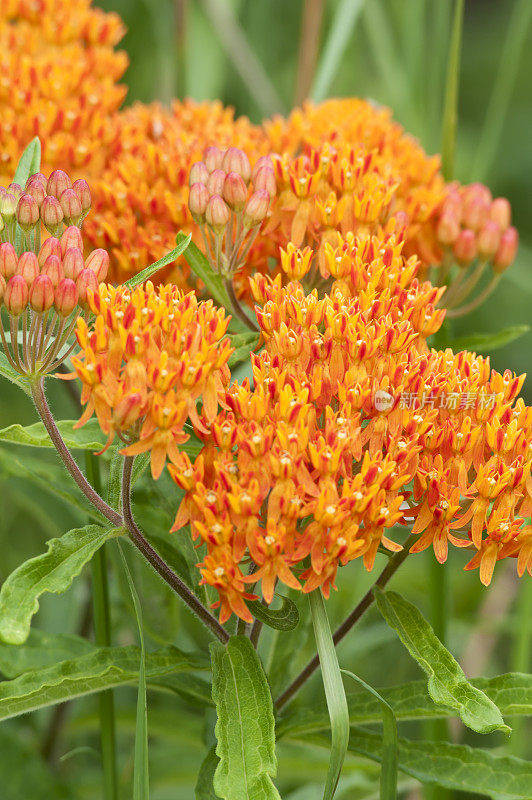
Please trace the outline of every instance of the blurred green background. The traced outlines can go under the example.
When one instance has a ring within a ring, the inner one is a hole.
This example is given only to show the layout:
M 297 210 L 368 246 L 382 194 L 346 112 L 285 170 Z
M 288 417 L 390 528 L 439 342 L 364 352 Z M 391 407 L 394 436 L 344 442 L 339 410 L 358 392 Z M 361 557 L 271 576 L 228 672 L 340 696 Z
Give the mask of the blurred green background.
M 190 96 L 199 99 L 220 99 L 257 122 L 274 111 L 289 111 L 297 93 L 300 35 L 304 5 L 323 14 L 318 37 L 317 69 L 323 68 L 322 52 L 335 27 L 349 34 L 326 94 L 367 96 L 394 109 L 396 118 L 432 152 L 439 151 L 445 65 L 449 43 L 451 3 L 447 0 L 309 0 L 135 0 L 102 0 L 101 7 L 119 12 L 129 29 L 123 43 L 132 63 L 125 77 L 129 90 L 127 102 Z M 529 202 L 532 169 L 530 79 L 532 73 L 531 0 L 466 0 L 460 85 L 456 177 L 463 182 L 483 180 L 495 194 L 509 197 L 522 241 L 517 261 L 488 302 L 454 329 L 457 334 L 488 332 L 531 321 L 532 279 L 532 231 Z M 497 674 L 512 669 L 531 671 L 529 623 L 532 580 L 517 587 L 514 563 L 500 565 L 490 591 L 483 589 L 476 573 L 463 573 L 464 555 L 454 551 L 445 569 L 448 643 L 468 674 Z M 0 771 L 9 778 L 1 793 L 3 800 L 100 797 L 96 703 L 93 698 L 71 704 L 51 754 L 38 756 L 43 739 L 53 726 L 53 709 L 0 726 Z M 1 538 L 0 581 L 24 559 L 43 551 L 45 540 L 86 521 L 74 507 L 60 510 L 45 486 L 52 482 L 74 492 L 53 455 L 0 446 L 0 532 Z M 151 800 L 187 800 L 192 797 L 195 777 L 212 732 L 208 715 L 175 696 L 149 695 Z M 369 615 L 361 628 L 340 646 L 340 661 L 377 687 L 419 677 L 419 672 L 375 612 Z M 203 638 L 190 619 L 144 567 L 135 564 L 148 630 L 148 646 L 156 643 L 162 631 L 169 631 L 181 645 Z M 314 800 L 325 775 L 326 754 L 316 750 L 309 764 L 298 747 L 280 747 L 280 784 L 284 799 Z M 51 631 L 78 631 L 89 591 L 86 574 L 66 596 L 44 598 L 36 625 Z M 435 570 L 433 555 L 427 553 L 408 561 L 393 584 L 430 617 Z M 120 763 L 125 787 L 131 776 L 136 691 L 123 688 L 117 692 Z M 341 619 L 370 584 L 358 561 L 341 571 L 340 589 L 329 604 L 333 624 Z M 174 487 L 161 481 L 156 487 L 146 482 L 138 501 L 139 519 L 149 525 L 148 508 L 161 508 L 158 523 L 167 530 L 175 506 Z M 375 796 L 375 767 L 352 758 L 338 795 L 339 800 Z M 453 740 L 504 747 L 506 752 L 532 757 L 531 732 L 520 726 L 508 745 L 501 736 L 481 737 L 457 727 L 450 730 Z M 135 624 L 126 593 L 115 575 L 112 591 L 115 641 L 121 644 L 136 641 Z M 35 421 L 30 403 L 3 380 L 0 395 L 0 426 Z M 495 368 L 525 372 L 530 366 L 531 333 L 492 355 Z M 287 661 L 303 663 L 313 647 L 308 628 L 286 638 Z M 60 385 L 49 393 L 58 417 L 76 417 L 76 411 Z M 449 793 L 420 794 L 413 781 L 404 779 L 402 797 L 451 797 Z M 532 379 L 528 379 L 523 392 L 532 403 Z M 314 782 L 316 789 L 294 790 L 305 781 Z M 258 85 L 249 77 L 258 66 L 260 78 Z M 499 102 L 491 101 L 498 80 Z M 306 692 L 320 691 L 315 680 Z M 269 635 L 264 635 L 265 658 Z

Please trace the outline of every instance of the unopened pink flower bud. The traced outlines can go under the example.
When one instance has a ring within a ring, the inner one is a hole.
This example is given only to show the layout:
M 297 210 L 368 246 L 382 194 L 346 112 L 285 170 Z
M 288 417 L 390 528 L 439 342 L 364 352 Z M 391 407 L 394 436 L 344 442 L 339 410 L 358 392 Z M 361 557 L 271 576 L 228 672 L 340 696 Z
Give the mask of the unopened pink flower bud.
M 204 162 L 200 161 L 194 163 L 191 167 L 189 177 L 189 187 L 196 183 L 206 184 L 209 176 L 209 171 L 206 166 Z
M 230 211 L 226 203 L 220 195 L 214 194 L 209 199 L 206 209 L 205 215 L 207 223 L 212 230 L 217 233 L 222 233 L 230 219 Z
M 34 281 L 29 292 L 29 300 L 31 308 L 37 313 L 45 313 L 53 306 L 54 300 L 54 287 L 49 276 L 41 273 Z
M 17 220 L 21 228 L 25 231 L 33 229 L 39 220 L 39 207 L 37 202 L 31 194 L 22 194 L 19 199 L 17 206 L 16 214 Z
M 85 217 L 91 209 L 92 201 L 90 188 L 88 182 L 83 179 L 78 179 L 72 184 L 72 188 L 80 200 L 82 212 Z
M 49 256 L 54 255 L 61 259 L 62 255 L 61 250 L 61 244 L 58 238 L 52 236 L 45 240 L 40 249 L 38 256 L 39 265 L 42 268 Z
M 498 249 L 501 237 L 501 232 L 497 223 L 492 220 L 487 220 L 484 226 L 479 232 L 477 236 L 477 245 L 479 257 L 484 260 L 491 260 L 496 253 Z
M 223 198 L 231 209 L 236 212 L 240 212 L 244 208 L 247 198 L 248 193 L 246 184 L 240 174 L 235 172 L 230 172 L 225 178 L 223 185 L 222 194 Z
M 0 197 L 0 211 L 5 223 L 11 223 L 15 218 L 17 206 L 17 197 L 13 194 L 8 192 Z
M 504 272 L 514 261 L 518 247 L 518 233 L 515 227 L 509 227 L 501 236 L 499 247 L 493 261 L 493 268 L 496 273 Z
M 480 229 L 488 219 L 490 205 L 481 196 L 475 196 L 463 204 L 463 212 L 462 217 L 464 225 L 476 231 Z
M 73 188 L 68 188 L 60 196 L 59 201 L 65 217 L 65 222 L 69 225 L 77 225 L 81 220 L 83 216 L 82 204 L 80 199 Z
M 17 183 L 11 183 L 7 188 L 7 192 L 12 194 L 16 197 L 17 201 L 23 192 L 23 191 L 22 187 Z
M 224 183 L 226 176 L 226 172 L 220 169 L 215 169 L 217 170 L 212 171 L 206 183 L 206 187 L 210 196 L 217 194 L 222 195 Z
M 205 213 L 209 199 L 209 191 L 203 183 L 195 183 L 190 188 L 188 206 L 194 221 L 199 224 L 203 223 L 205 220 Z
M 72 247 L 75 247 L 83 251 L 83 242 L 81 233 L 78 227 L 74 225 L 69 226 L 63 233 L 60 240 L 61 244 L 61 252 L 63 257 L 66 251 Z
M 37 172 L 29 176 L 26 183 L 26 188 L 32 183 L 36 181 L 42 184 L 46 187 L 47 179 L 45 175 L 41 172 Z
M 32 252 L 23 252 L 19 258 L 15 274 L 23 277 L 28 287 L 29 288 L 39 273 L 39 266 L 37 256 Z
M 7 242 L 0 245 L 0 274 L 8 281 L 16 272 L 18 262 L 18 258 L 14 246 L 10 243 Z
M 511 220 L 511 207 L 509 202 L 506 198 L 500 197 L 499 198 L 495 198 L 491 204 L 489 211 L 489 218 L 498 224 L 501 231 L 505 231 L 510 226 Z
M 244 209 L 243 216 L 244 225 L 249 228 L 259 224 L 263 221 L 267 213 L 270 202 L 270 196 L 266 190 L 258 190 L 251 195 Z
M 59 202 L 55 196 L 50 195 L 45 197 L 42 203 L 40 211 L 42 221 L 48 232 L 55 236 L 61 231 L 64 218 L 64 212 Z
M 253 183 L 255 191 L 264 190 L 268 192 L 270 199 L 271 199 L 276 195 L 277 189 L 275 176 L 273 168 L 263 166 L 255 173 L 255 177 Z
M 40 208 L 46 196 L 46 181 L 43 181 L 36 175 L 28 179 L 25 189 L 25 193 L 31 195 L 35 200 L 39 208 Z
M 254 184 L 255 182 L 255 178 L 259 170 L 263 168 L 272 169 L 270 170 L 274 171 L 274 167 L 272 159 L 268 156 L 261 156 L 255 163 L 251 175 L 251 179 Z
M 457 217 L 450 213 L 445 213 L 444 213 L 438 222 L 436 233 L 437 237 L 439 243 L 445 246 L 450 246 L 455 242 L 460 232 L 460 225 Z
M 82 251 L 76 247 L 70 247 L 63 256 L 63 269 L 65 277 L 73 279 L 75 281 L 85 266 Z
M 8 280 L 4 296 L 4 304 L 8 312 L 13 316 L 18 316 L 26 309 L 28 302 L 28 287 L 24 278 L 20 275 L 15 275 Z
M 222 165 L 223 157 L 225 152 L 214 146 L 211 146 L 204 149 L 203 160 L 209 172 L 209 173 L 216 169 L 220 169 Z
M 93 271 L 96 277 L 98 283 L 105 281 L 109 270 L 110 260 L 108 252 L 102 248 L 98 248 L 90 253 L 85 263 L 85 266 Z
M 473 261 L 477 254 L 477 247 L 475 233 L 469 229 L 463 229 L 459 234 L 454 244 L 453 251 L 457 261 L 460 265 L 464 266 Z
M 4 277 L 0 274 L 0 305 L 2 304 L 6 288 L 6 282 Z
M 66 172 L 58 169 L 53 171 L 50 175 L 47 182 L 47 194 L 52 195 L 59 199 L 65 190 L 71 188 L 72 184 L 70 179 Z
M 77 306 L 78 298 L 78 292 L 75 282 L 69 278 L 64 278 L 59 284 L 54 293 L 54 306 L 57 313 L 63 317 L 68 317 Z
M 251 168 L 249 160 L 245 152 L 237 147 L 229 147 L 226 151 L 223 157 L 222 164 L 222 168 L 226 173 L 235 172 L 239 174 L 247 184 L 249 182 L 251 174 Z
M 41 272 L 42 275 L 47 275 L 50 279 L 54 288 L 54 290 L 65 276 L 61 260 L 57 255 L 52 254 L 47 258 L 42 267 Z
M 78 303 L 84 310 L 88 310 L 88 298 L 89 292 L 94 293 L 98 291 L 98 282 L 95 273 L 89 268 L 85 268 L 78 274 L 76 281 L 76 285 L 78 292 Z

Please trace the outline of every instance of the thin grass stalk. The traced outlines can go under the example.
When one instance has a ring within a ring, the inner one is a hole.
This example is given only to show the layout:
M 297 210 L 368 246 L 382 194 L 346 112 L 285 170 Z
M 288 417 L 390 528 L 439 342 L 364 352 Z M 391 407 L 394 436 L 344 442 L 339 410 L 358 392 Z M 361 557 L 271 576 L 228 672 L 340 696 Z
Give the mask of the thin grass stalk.
M 98 693 L 98 702 L 101 754 L 103 775 L 103 800 L 119 800 L 119 788 L 116 749 L 116 730 L 114 700 L 113 690 L 107 690 Z M 100 647 L 106 647 L 111 645 L 111 622 L 106 545 L 104 544 L 97 552 L 91 562 L 94 631 L 96 644 Z M 100 496 L 101 494 L 101 481 L 99 463 L 93 453 L 86 453 L 86 470 L 88 479 Z
M 300 105 L 308 98 L 315 72 L 318 55 L 324 8 L 324 0 L 305 0 L 303 7 L 296 84 L 294 99 L 295 105 Z
M 516 0 L 514 5 L 500 59 L 497 73 L 488 105 L 481 135 L 475 149 L 475 156 L 472 163 L 471 175 L 474 180 L 484 180 L 493 164 L 500 141 L 516 81 L 523 52 L 532 19 L 532 3 L 528 0 Z
M 464 0 L 455 0 L 453 23 L 447 66 L 442 129 L 442 143 L 441 147 L 442 161 L 442 171 L 446 180 L 452 180 L 454 172 L 458 110 L 459 86 L 462 36 L 464 9 Z

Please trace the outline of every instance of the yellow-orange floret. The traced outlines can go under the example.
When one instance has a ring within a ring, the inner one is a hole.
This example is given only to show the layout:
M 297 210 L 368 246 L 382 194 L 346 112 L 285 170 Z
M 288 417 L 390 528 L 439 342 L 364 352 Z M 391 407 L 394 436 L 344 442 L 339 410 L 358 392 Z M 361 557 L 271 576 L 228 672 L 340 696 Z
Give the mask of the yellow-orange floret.
M 96 315 L 94 324 L 89 327 L 83 318 L 78 319 L 77 338 L 82 352 L 72 359 L 77 374 L 83 384 L 82 403 L 86 408 L 77 426 L 83 425 L 95 412 L 103 432 L 108 435 L 107 448 L 117 434 L 127 446 L 121 452 L 131 456 L 150 450 L 152 475 L 155 479 L 161 474 L 167 458 L 174 463 L 182 464 L 178 447 L 191 437 L 184 429 L 188 419 L 197 430 L 206 432 L 206 425 L 216 417 L 219 397 L 229 376 L 227 362 L 232 350 L 228 339 L 224 338 L 229 320 L 223 311 L 214 307 L 211 301 L 200 303 L 193 293 L 185 294 L 173 286 L 161 286 L 156 289 L 149 282 L 134 289 L 101 285 L 98 292 L 90 295 L 90 309 Z M 197 403 L 202 400 L 202 420 L 198 414 Z

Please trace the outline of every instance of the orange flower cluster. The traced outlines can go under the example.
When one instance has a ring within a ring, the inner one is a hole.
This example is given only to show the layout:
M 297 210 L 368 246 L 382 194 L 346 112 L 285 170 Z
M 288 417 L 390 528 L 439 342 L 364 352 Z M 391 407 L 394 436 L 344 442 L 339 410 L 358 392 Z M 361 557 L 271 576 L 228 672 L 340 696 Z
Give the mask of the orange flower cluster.
M 151 470 L 154 478 L 159 478 L 167 459 L 180 464 L 178 447 L 190 438 L 184 429 L 188 418 L 197 431 L 207 433 L 206 425 L 216 417 L 219 397 L 229 377 L 227 362 L 232 350 L 228 339 L 224 339 L 228 323 L 223 310 L 216 309 L 211 302 L 199 303 L 193 293 L 184 294 L 175 286 L 161 286 L 156 289 L 150 281 L 134 289 L 101 285 L 98 292 L 88 294 L 90 310 L 96 315 L 93 326 L 89 327 L 83 318 L 78 319 L 76 336 L 82 352 L 71 360 L 83 385 L 81 403 L 87 406 L 77 426 L 81 426 L 95 413 L 103 432 L 108 435 L 107 449 L 117 434 L 127 446 L 121 452 L 130 456 L 151 450 Z M 195 406 L 201 397 L 203 404 L 201 419 Z
M 90 0 L 2 0 L 0 19 L 0 107 L 2 119 L 0 130 L 0 176 L 13 176 L 21 153 L 34 136 L 40 136 L 43 148 L 43 167 L 46 171 L 56 163 L 74 173 L 82 172 L 94 176 L 102 171 L 107 150 L 117 133 L 111 119 L 125 96 L 126 88 L 116 84 L 128 66 L 126 54 L 113 49 L 126 31 L 119 17 L 91 7 Z
M 277 581 L 308 593 L 319 586 L 327 596 L 339 567 L 360 556 L 370 570 L 380 546 L 393 551 L 402 547 L 387 536 L 392 527 L 414 523 L 413 533 L 420 536 L 410 549 L 416 553 L 432 545 L 439 561 L 445 561 L 449 542 L 478 551 L 466 568 L 480 567 L 481 580 L 488 584 L 497 558 L 519 554 L 518 570 L 532 569 L 532 528 L 523 524 L 532 507 L 532 411 L 515 399 L 524 379 L 490 371 L 488 360 L 471 354 L 430 351 L 424 339 L 440 327 L 445 312 L 435 307 L 443 291 L 417 279 L 418 261 L 402 255 L 402 243 L 393 233 L 380 238 L 349 233 L 324 251 L 334 282 L 331 293 L 320 299 L 316 290 L 306 293 L 299 281 L 311 264 L 312 252 L 290 246 L 280 254 L 282 269 L 289 281 L 283 288 L 280 274 L 273 279 L 259 274 L 251 281 L 265 349 L 253 359 L 253 383 L 234 384 L 227 390 L 220 413 L 207 426 L 203 451 L 192 464 L 184 453 L 169 469 L 184 494 L 173 530 L 190 523 L 194 537 L 207 546 L 201 565 L 202 581 L 218 589 L 221 621 L 233 613 L 250 622 L 251 614 L 245 603 L 260 582 L 264 601 L 271 602 Z
M 225 149 L 232 145 L 243 148 L 253 162 L 267 150 L 263 132 L 243 117 L 235 120 L 232 110 L 219 103 L 197 103 L 188 100 L 182 103 L 176 101 L 169 110 L 155 103 L 148 106 L 137 104 L 118 115 L 116 137 L 107 154 L 107 167 L 93 181 L 95 214 L 86 224 L 87 235 L 94 245 L 107 248 L 113 256 L 111 278 L 122 282 L 150 263 L 160 258 L 175 246 L 175 236 L 178 231 L 192 232 L 197 245 L 203 244 L 200 232 L 188 208 L 190 166 L 202 159 L 205 147 L 216 145 Z M 178 270 L 169 268 L 163 276 L 186 288 L 189 271 L 183 259 Z

